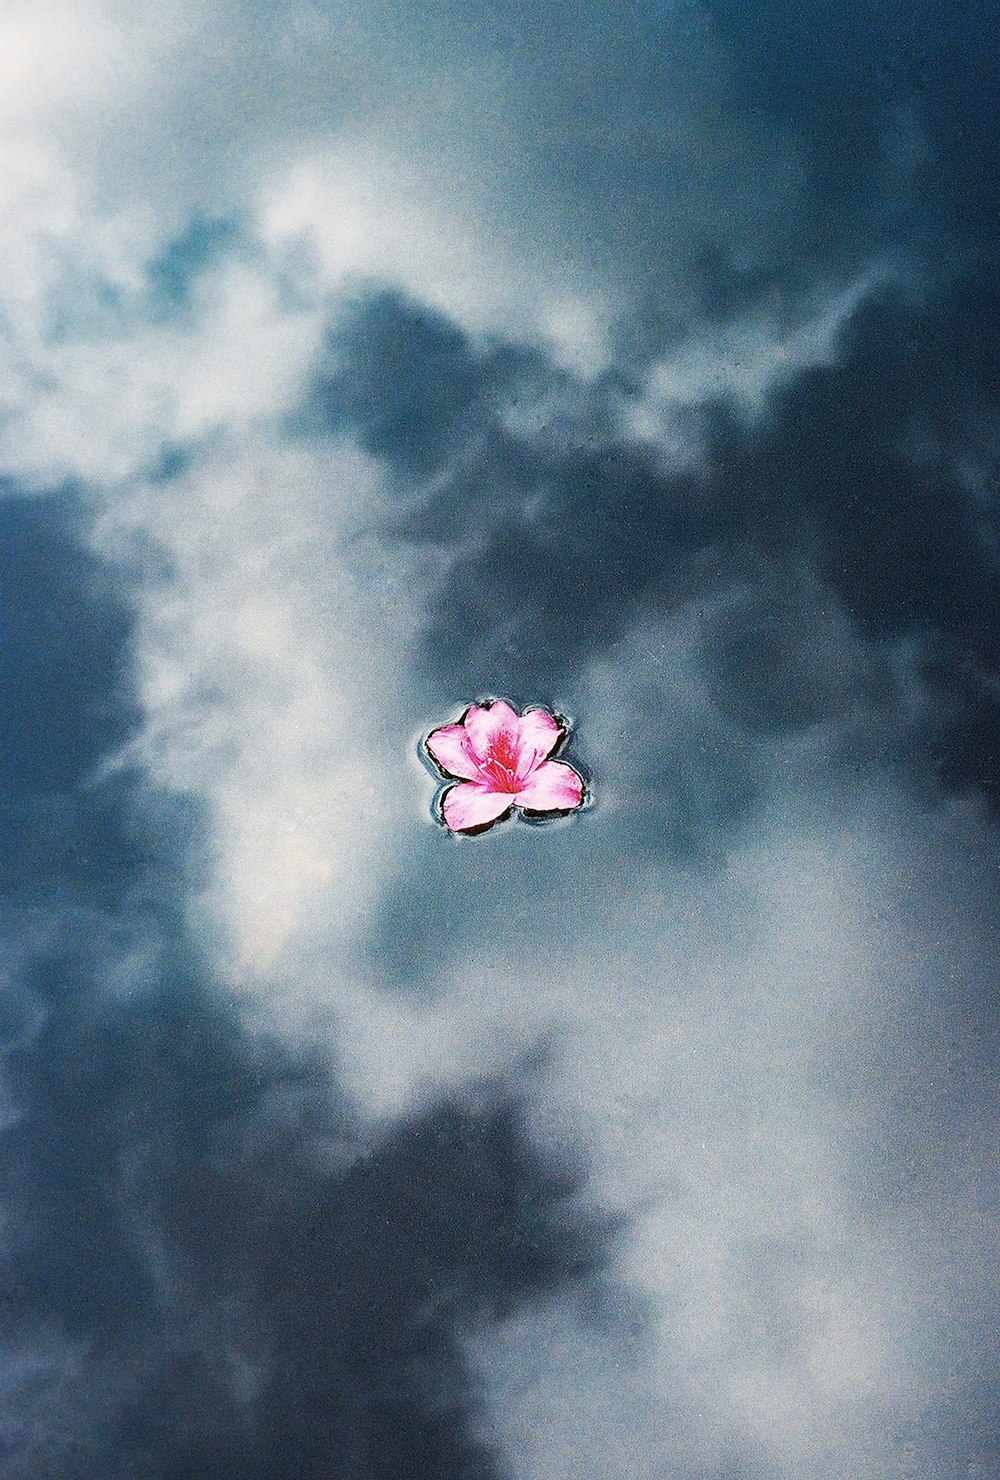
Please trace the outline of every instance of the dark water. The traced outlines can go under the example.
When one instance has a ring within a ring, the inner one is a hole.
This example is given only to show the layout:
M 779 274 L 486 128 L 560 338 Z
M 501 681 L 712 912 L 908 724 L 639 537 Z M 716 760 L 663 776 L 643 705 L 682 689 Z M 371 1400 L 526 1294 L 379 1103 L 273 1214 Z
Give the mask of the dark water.
M 0 584 L 2 947 L 0 986 L 0 1474 L 20 1480 L 995 1480 L 1000 1474 L 996 1413 L 997 879 L 1000 778 L 997 12 L 983 4 L 496 4 L 79 6 L 65 12 L 44 0 L 3 39 Z M 432 764 L 427 736 L 496 697 L 561 717 L 567 734 L 533 759 L 509 736 L 467 775 Z M 514 800 L 502 821 L 458 834 L 442 820 L 449 786 L 484 778 Z M 537 766 L 558 762 L 581 780 L 560 807 L 516 801 Z

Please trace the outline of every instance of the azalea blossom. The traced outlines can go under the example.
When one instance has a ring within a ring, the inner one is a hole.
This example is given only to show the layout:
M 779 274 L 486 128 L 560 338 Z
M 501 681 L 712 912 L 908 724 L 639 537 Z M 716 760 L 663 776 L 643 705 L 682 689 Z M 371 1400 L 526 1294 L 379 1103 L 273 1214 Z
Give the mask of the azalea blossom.
M 513 806 L 532 813 L 565 812 L 581 807 L 584 795 L 583 780 L 569 764 L 550 759 L 567 731 L 545 708 L 529 708 L 519 715 L 504 700 L 498 700 L 486 705 L 471 705 L 460 721 L 437 728 L 426 738 L 425 747 L 444 774 L 460 783 L 449 788 L 441 799 L 444 821 L 454 833 L 483 829 L 507 815 Z

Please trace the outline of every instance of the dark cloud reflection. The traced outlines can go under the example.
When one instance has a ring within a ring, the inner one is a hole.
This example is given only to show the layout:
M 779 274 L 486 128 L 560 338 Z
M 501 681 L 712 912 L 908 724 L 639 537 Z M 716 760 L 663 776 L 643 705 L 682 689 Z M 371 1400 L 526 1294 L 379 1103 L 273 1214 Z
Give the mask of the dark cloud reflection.
M 0 508 L 0 1468 L 5 1480 L 913 1480 L 995 1480 L 996 845 L 1000 788 L 1000 298 L 997 239 L 1000 12 L 979 0 L 803 6 L 791 0 L 394 6 L 77 4 L 21 9 L 0 51 L 0 132 L 12 162 L 0 227 L 0 382 L 5 430 Z M 459 841 L 432 824 L 418 737 L 492 692 L 572 717 L 570 759 L 593 787 L 594 807 L 543 829 L 511 824 Z
M 478 1434 L 477 1401 L 459 1338 L 549 1291 L 598 1274 L 606 1239 L 601 1227 L 574 1214 L 575 1179 L 542 1167 L 525 1138 L 517 1102 L 485 1085 L 476 1100 L 444 1102 L 364 1151 L 352 1149 L 350 1119 L 337 1104 L 324 1066 L 293 1060 L 273 1045 L 246 1042 L 233 1015 L 181 975 L 127 1004 L 111 1005 L 85 980 L 81 963 L 62 960 L 30 983 L 46 1014 L 43 1028 L 10 1056 L 7 1073 L 23 1118 L 7 1134 L 3 1196 L 16 1236 L 4 1277 L 7 1340 L 29 1340 L 38 1327 L 59 1333 L 83 1356 L 65 1398 L 64 1431 L 44 1473 L 61 1476 L 398 1476 L 500 1476 L 504 1472 Z M 42 1455 L 30 1442 L 8 1453 L 9 1474 L 41 1474 Z
M 250 1033 L 188 941 L 175 907 L 182 880 L 191 880 L 189 830 L 177 828 L 176 808 L 122 794 L 120 785 L 95 780 L 95 762 L 135 724 L 126 657 L 131 614 L 99 581 L 60 506 L 16 501 L 2 506 L 6 565 L 22 597 L 5 635 L 4 661 L 23 702 L 3 760 L 9 805 L 7 918 L 9 963 L 0 1019 L 7 1099 L 15 1115 L 4 1131 L 1 1188 L 7 1234 L 0 1283 L 8 1352 L 54 1343 L 64 1370 L 52 1389 L 10 1387 L 20 1415 L 0 1436 L 4 1473 L 14 1478 L 156 1478 L 433 1476 L 496 1480 L 507 1472 L 486 1441 L 462 1339 L 526 1303 L 600 1275 L 610 1229 L 578 1209 L 579 1179 L 543 1162 L 527 1136 L 518 1095 L 509 1085 L 488 1084 L 401 1121 L 374 1144 L 360 1135 L 331 1065 Z
M 640 611 L 652 619 L 736 591 L 736 605 L 711 619 L 703 650 L 708 685 L 729 719 L 750 731 L 798 729 L 832 719 L 879 682 L 874 646 L 913 637 L 922 650 L 921 677 L 937 697 L 939 774 L 948 784 L 993 793 L 996 765 L 988 735 L 997 673 L 998 584 L 996 519 L 989 491 L 993 457 L 988 429 L 1000 367 L 984 326 L 1000 322 L 1000 308 L 991 279 L 966 275 L 920 302 L 893 291 L 855 311 L 842 331 L 835 365 L 807 369 L 772 392 L 764 417 L 750 426 L 721 401 L 708 422 L 705 464 L 694 473 L 665 471 L 652 455 L 608 434 L 600 447 L 557 435 L 558 407 L 541 435 L 516 433 L 502 415 L 516 397 L 513 356 L 473 345 L 454 328 L 389 294 L 361 301 L 344 332 L 340 372 L 324 386 L 328 402 L 407 486 L 396 534 L 408 540 L 450 543 L 456 552 L 423 640 L 423 659 L 440 678 L 442 692 L 476 692 L 488 672 L 529 693 L 564 693 L 578 671 L 624 635 Z

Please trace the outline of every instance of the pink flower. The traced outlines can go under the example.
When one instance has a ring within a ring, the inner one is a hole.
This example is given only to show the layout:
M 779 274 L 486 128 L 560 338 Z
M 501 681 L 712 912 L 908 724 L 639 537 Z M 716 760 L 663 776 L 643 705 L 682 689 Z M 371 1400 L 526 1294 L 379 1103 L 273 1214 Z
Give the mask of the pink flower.
M 447 790 L 442 799 L 442 813 L 447 826 L 454 832 L 480 831 L 498 820 L 515 807 L 534 813 L 570 811 L 582 805 L 584 790 L 582 779 L 569 764 L 549 759 L 566 734 L 565 729 L 549 712 L 540 708 L 528 709 L 520 716 L 502 699 L 484 706 L 471 705 L 460 722 L 434 729 L 425 741 L 426 748 L 444 774 L 460 781 Z

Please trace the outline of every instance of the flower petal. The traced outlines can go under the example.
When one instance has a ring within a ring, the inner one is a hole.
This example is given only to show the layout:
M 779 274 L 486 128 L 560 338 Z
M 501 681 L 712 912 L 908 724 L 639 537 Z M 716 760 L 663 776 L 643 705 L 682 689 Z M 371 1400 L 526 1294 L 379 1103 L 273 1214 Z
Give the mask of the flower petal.
M 519 775 L 524 778 L 542 761 L 552 754 L 565 731 L 552 714 L 543 709 L 528 709 L 519 719 L 520 759 L 518 769 Z
M 470 750 L 467 731 L 462 724 L 449 724 L 434 730 L 425 741 L 426 748 L 436 762 L 446 774 L 466 780 L 476 779 L 479 774 L 479 768 Z
M 445 821 L 450 830 L 458 832 L 484 827 L 497 820 L 510 809 L 514 799 L 509 793 L 498 792 L 479 782 L 464 782 L 447 789 L 442 801 L 442 809 Z
M 472 705 L 466 714 L 463 722 L 475 754 L 479 759 L 486 759 L 498 736 L 505 730 L 510 732 L 515 750 L 518 738 L 519 718 L 513 709 L 503 700 L 498 700 L 487 706 Z
M 533 811 L 571 810 L 581 805 L 583 798 L 583 782 L 577 772 L 569 765 L 558 761 L 544 761 L 532 772 L 523 788 L 516 794 L 515 801 L 518 806 Z

